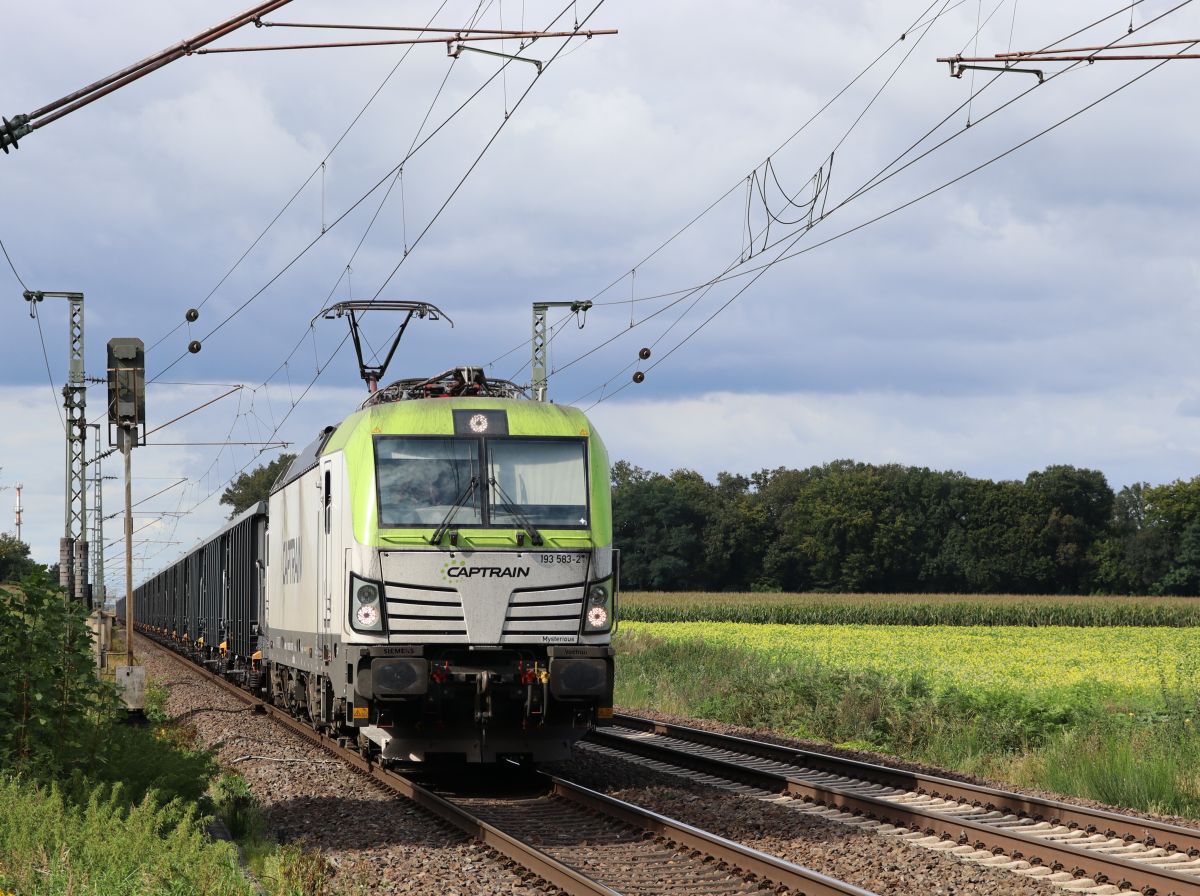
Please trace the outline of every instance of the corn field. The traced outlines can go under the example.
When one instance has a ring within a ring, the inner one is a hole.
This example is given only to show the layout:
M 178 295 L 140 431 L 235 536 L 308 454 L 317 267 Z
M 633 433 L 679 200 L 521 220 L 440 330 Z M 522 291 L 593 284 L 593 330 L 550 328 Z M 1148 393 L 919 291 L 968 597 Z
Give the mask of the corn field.
M 786 625 L 872 625 L 951 626 L 1189 627 L 1200 626 L 1200 598 L 1166 597 L 1046 596 L 926 594 L 820 594 L 689 592 L 627 592 L 621 596 L 621 619 L 633 622 L 719 622 Z

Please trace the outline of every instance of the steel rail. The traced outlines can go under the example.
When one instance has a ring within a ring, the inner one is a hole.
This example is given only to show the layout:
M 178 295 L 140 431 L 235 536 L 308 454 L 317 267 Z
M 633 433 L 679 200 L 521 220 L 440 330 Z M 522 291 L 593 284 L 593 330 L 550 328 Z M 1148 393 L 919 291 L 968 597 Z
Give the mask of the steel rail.
M 591 878 L 533 846 L 510 835 L 407 778 L 370 761 L 357 752 L 341 747 L 332 739 L 276 707 L 256 697 L 234 683 L 171 649 L 168 644 L 157 644 L 169 657 L 289 730 L 330 753 L 388 789 L 403 796 L 566 893 L 600 896 L 622 896 L 619 892 Z M 595 812 L 705 854 L 742 871 L 784 886 L 803 896 L 877 896 L 870 891 L 713 834 L 687 824 L 556 777 L 546 776 L 553 794 Z
M 573 896 L 622 896 L 618 892 L 562 863 L 535 847 L 509 835 L 405 777 L 382 767 L 357 753 L 341 746 L 326 736 L 274 706 L 259 699 L 232 682 L 179 654 L 166 645 L 159 644 L 163 653 L 249 705 L 256 712 L 266 714 L 270 719 L 325 750 L 388 789 L 403 796 L 554 886 Z M 144 625 L 138 627 L 146 635 Z
M 1081 805 L 1068 803 L 832 755 L 623 714 L 615 714 L 612 724 L 785 763 L 802 765 L 806 768 L 915 792 L 935 798 L 948 799 L 994 810 L 1007 810 L 1035 821 L 1074 826 L 1089 832 L 1096 832 L 1200 856 L 1200 830 Z
M 753 768 L 733 761 L 689 753 L 676 748 L 597 730 L 588 735 L 588 741 L 620 752 L 629 753 L 772 791 L 782 792 L 808 801 L 963 844 L 972 844 L 978 849 L 1000 850 L 1011 857 L 1067 871 L 1079 878 L 1090 877 L 1100 884 L 1111 883 L 1140 890 L 1146 896 L 1200 896 L 1200 878 L 1143 862 L 1135 862 L 1113 855 L 1023 833 L 1017 828 L 1004 828 L 971 819 L 854 792 L 853 783 L 816 783 L 786 774 Z
M 619 820 L 633 827 L 643 829 L 687 848 L 699 851 L 734 868 L 784 886 L 805 896 L 873 896 L 871 892 L 804 867 L 716 835 L 674 819 L 556 777 L 549 777 L 554 794 L 577 803 L 593 811 Z

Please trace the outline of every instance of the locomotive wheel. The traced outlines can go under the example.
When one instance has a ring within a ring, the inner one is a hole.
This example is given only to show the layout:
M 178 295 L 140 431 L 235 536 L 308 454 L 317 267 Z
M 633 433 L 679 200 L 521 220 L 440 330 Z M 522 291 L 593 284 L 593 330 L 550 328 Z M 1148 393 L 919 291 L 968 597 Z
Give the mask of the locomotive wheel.
M 295 694 L 295 682 L 293 674 L 290 669 L 284 668 L 280 672 L 282 688 L 282 708 L 290 714 L 295 715 L 295 709 L 297 704 L 297 700 Z
M 323 727 L 323 723 L 319 717 L 319 709 L 320 703 L 317 690 L 318 684 L 318 678 L 315 676 L 306 676 L 306 692 L 305 690 L 307 717 L 314 728 L 319 728 Z

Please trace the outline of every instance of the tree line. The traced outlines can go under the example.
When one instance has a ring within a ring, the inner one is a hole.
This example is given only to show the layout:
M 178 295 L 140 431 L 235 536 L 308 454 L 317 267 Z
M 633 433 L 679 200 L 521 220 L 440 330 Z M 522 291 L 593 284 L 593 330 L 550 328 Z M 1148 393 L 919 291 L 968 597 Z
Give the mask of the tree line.
M 1065 465 L 1050 466 L 1019 481 L 995 481 L 925 468 L 841 460 L 801 470 L 782 468 L 744 475 L 721 472 L 713 483 L 690 469 L 661 474 L 619 460 L 612 468 L 614 537 L 621 552 L 621 587 L 633 590 L 668 590 L 1016 593 L 1200 594 L 1200 476 L 1163 485 L 1134 484 L 1113 492 L 1102 472 Z
M 29 545 L 8 533 L 0 533 L 0 582 L 16 582 L 37 570 L 47 569 L 31 559 Z
M 1200 595 L 1200 476 L 1157 486 L 1137 482 L 1114 492 L 1100 471 L 1058 464 L 1030 474 L 1022 481 L 995 481 L 926 468 L 840 460 L 802 470 L 782 468 L 744 475 L 721 472 L 713 483 L 691 469 L 661 474 L 619 460 L 612 468 L 614 536 L 622 552 L 622 586 L 632 590 L 788 591 L 1006 593 L 1085 593 Z M 242 475 L 220 499 L 236 513 L 264 498 L 291 455 Z M 0 581 L 12 581 L 32 571 L 28 545 L 0 534 Z

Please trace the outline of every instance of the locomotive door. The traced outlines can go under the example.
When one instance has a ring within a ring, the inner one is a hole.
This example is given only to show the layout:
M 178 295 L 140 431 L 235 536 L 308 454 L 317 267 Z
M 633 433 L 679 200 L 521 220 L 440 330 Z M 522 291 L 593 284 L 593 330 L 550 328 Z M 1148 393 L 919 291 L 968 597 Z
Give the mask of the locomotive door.
M 332 659 L 332 599 L 333 589 L 340 586 L 336 581 L 333 492 L 333 460 L 326 459 L 322 463 L 319 484 L 321 491 L 321 517 L 318 527 L 318 578 L 319 582 L 316 621 L 318 658 L 322 665 L 328 665 Z

